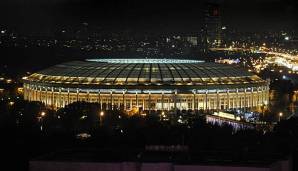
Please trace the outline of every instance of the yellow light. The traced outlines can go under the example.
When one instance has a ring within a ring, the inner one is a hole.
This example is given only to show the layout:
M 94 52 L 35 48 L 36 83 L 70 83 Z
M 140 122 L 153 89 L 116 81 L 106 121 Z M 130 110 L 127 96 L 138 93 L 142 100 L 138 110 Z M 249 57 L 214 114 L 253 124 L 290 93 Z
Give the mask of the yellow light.
M 41 116 L 43 117 L 47 114 L 44 112 L 45 111 L 41 112 Z
M 11 106 L 15 104 L 16 103 L 12 101 L 8 103 L 10 104 L 9 105 Z
M 24 88 L 20 87 L 18 89 L 17 87 L 17 91 L 19 94 L 23 93 L 23 89 Z
M 283 115 L 282 111 L 281 113 L 280 111 L 279 116 L 282 117 Z
M 11 79 L 7 79 L 6 82 L 7 83 L 11 83 L 13 81 Z
M 100 116 L 104 116 L 104 112 L 102 110 L 100 113 Z

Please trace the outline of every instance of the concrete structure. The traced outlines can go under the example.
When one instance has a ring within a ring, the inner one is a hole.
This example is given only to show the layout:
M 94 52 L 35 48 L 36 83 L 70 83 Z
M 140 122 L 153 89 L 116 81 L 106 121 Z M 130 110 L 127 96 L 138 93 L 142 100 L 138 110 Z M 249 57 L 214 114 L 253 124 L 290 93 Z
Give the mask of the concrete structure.
M 218 110 L 256 108 L 268 104 L 268 96 L 269 88 L 268 83 L 257 76 L 238 67 L 230 65 L 211 63 L 206 63 L 201 61 L 191 60 L 151 59 L 100 59 L 96 60 L 74 61 L 57 65 L 35 73 L 24 79 L 24 99 L 31 101 L 40 101 L 49 106 L 56 108 L 61 108 L 68 104 L 78 101 L 84 101 L 98 103 L 103 110 L 108 110 L 119 109 L 130 110 L 137 108 L 144 111 L 157 110 Z

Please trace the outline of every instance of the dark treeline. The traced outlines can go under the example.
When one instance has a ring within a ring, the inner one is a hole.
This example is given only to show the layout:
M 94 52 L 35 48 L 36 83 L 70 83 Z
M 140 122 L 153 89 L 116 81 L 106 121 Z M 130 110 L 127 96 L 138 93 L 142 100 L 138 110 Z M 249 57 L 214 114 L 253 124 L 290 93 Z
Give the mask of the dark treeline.
M 218 160 L 229 160 L 240 163 L 244 163 L 250 160 L 264 162 L 268 162 L 287 157 L 296 151 L 298 142 L 298 118 L 292 118 L 288 120 L 283 120 L 270 132 L 266 132 L 262 130 L 241 130 L 236 132 L 228 125 L 222 126 L 207 124 L 203 117 L 197 116 L 189 117 L 187 124 L 179 124 L 168 121 L 161 121 L 158 115 L 153 112 L 151 115 L 143 116 L 138 115 L 128 116 L 121 111 L 101 111 L 97 104 L 82 102 L 76 102 L 56 111 L 46 108 L 42 103 L 36 102 L 29 102 L 18 99 L 13 104 L 8 100 L 2 100 L 0 103 L 0 121 L 1 139 L 2 143 L 1 150 L 6 160 L 13 164 L 12 166 L 20 170 L 26 170 L 28 166 L 28 161 L 33 158 L 51 152 L 68 149 L 108 149 L 112 148 L 123 149 L 143 149 L 147 145 L 187 145 L 191 154 L 199 157 L 201 161 L 209 157 L 207 154 L 222 154 L 216 156 Z M 84 132 L 92 137 L 85 139 L 78 139 L 77 135 Z M 102 116 L 100 112 L 105 112 Z

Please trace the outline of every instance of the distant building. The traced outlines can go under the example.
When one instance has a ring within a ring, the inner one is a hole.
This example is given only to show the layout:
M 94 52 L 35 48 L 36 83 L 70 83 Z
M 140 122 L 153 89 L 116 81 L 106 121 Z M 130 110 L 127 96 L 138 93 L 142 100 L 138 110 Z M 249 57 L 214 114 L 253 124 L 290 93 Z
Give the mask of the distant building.
M 206 4 L 205 2 L 204 19 L 204 27 L 203 29 L 204 41 L 206 48 L 218 47 L 220 46 L 222 41 L 222 37 L 221 32 L 222 34 L 221 19 L 221 14 L 220 7 L 219 3 L 213 2 L 207 2 Z
M 192 36 L 188 36 L 186 37 L 187 41 L 188 42 L 193 46 L 197 46 L 198 44 L 198 37 Z

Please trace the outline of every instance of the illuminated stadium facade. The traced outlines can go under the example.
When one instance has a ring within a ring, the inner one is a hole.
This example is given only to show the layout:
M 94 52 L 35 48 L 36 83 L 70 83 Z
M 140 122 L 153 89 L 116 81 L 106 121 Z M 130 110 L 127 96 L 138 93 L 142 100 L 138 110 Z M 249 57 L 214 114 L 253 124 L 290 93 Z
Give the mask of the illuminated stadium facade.
M 24 78 L 24 99 L 31 101 L 40 101 L 47 105 L 56 109 L 77 101 L 83 101 L 97 103 L 101 106 L 102 110 L 110 110 L 119 109 L 128 111 L 136 108 L 143 111 L 160 110 L 158 111 L 173 110 L 215 110 L 242 109 L 246 108 L 253 109 L 267 104 L 269 88 L 268 83 L 257 76 L 242 69 L 231 65 L 209 63 L 193 60 L 147 59 L 92 59 L 84 61 L 74 61 L 57 65 L 33 74 L 28 77 Z

